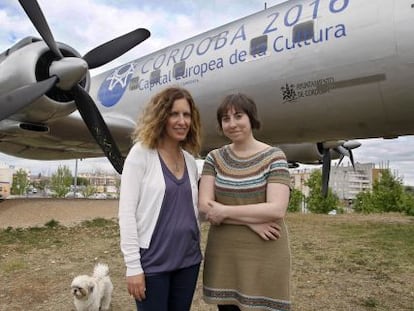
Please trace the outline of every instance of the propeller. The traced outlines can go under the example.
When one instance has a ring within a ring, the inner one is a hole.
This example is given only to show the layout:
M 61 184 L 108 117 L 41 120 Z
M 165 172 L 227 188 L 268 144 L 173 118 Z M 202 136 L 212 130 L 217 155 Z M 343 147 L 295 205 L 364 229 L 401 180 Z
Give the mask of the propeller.
M 39 82 L 20 87 L 0 97 L 0 104 L 2 104 L 2 108 L 0 112 L 0 120 L 6 118 L 11 115 L 30 104 L 50 90 L 54 86 L 66 91 L 70 92 L 74 99 L 77 108 L 88 129 L 110 162 L 118 173 L 122 173 L 124 159 L 103 118 L 90 95 L 79 84 L 87 73 L 87 70 L 99 67 L 117 58 L 149 37 L 151 33 L 146 29 L 140 28 L 112 40 L 93 49 L 87 53 L 82 58 L 72 57 L 64 57 L 59 49 L 41 9 L 36 0 L 19 0 L 20 4 L 47 45 L 56 57 L 49 69 L 50 78 Z
M 340 164 L 345 156 L 349 157 L 352 165 L 355 170 L 354 158 L 351 150 L 357 148 L 362 144 L 357 141 L 337 141 L 335 142 L 325 142 L 320 145 L 323 150 L 322 169 L 322 195 L 325 199 L 327 197 L 329 186 L 329 178 L 331 166 L 331 151 L 334 151 L 340 154 L 340 159 L 338 165 Z
M 361 143 L 357 141 L 346 141 L 342 146 L 338 146 L 338 152 L 341 154 L 340 159 L 337 164 L 337 166 L 339 166 L 344 158 L 346 156 L 348 156 L 350 158 L 351 164 L 355 170 L 354 156 L 353 158 L 353 155 L 352 150 L 361 146 Z

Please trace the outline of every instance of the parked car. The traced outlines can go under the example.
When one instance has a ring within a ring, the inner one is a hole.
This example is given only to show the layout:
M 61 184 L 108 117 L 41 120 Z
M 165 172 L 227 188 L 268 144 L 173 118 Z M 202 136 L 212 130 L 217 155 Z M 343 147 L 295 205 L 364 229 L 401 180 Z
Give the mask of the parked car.
M 82 193 L 78 192 L 68 192 L 65 196 L 65 198 L 84 198 L 84 195 Z
M 107 199 L 107 195 L 104 193 L 95 193 L 90 196 L 87 198 L 94 199 Z

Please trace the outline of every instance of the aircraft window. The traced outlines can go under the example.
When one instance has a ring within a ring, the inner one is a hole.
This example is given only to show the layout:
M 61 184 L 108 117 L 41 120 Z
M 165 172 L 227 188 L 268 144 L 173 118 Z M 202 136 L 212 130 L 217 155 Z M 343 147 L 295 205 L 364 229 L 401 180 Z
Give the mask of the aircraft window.
M 173 72 L 174 78 L 180 77 L 184 75 L 185 71 L 185 61 L 181 61 L 181 62 L 175 64 L 173 68 Z
M 161 70 L 159 69 L 157 70 L 155 70 L 151 72 L 150 79 L 150 84 L 155 84 L 160 82 L 160 78 Z
M 132 90 L 138 89 L 139 85 L 139 77 L 135 77 L 131 78 L 129 85 L 129 89 Z
M 309 22 L 304 22 L 296 25 L 293 29 L 293 42 L 295 43 L 307 40 L 312 39 L 314 34 L 314 25 L 313 21 L 307 21 Z
M 266 53 L 267 49 L 267 35 L 262 35 L 264 36 L 257 37 L 252 39 L 250 43 L 250 55 L 254 56 L 259 55 L 263 55 Z

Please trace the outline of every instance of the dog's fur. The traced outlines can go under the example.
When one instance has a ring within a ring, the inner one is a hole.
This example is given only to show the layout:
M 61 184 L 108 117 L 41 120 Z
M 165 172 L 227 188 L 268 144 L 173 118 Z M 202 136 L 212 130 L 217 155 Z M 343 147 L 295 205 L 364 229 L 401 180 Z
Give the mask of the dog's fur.
M 109 276 L 109 269 L 106 264 L 98 263 L 94 268 L 93 276 L 84 275 L 80 275 L 74 278 L 71 285 L 71 291 L 74 298 L 74 303 L 77 311 L 107 311 L 110 307 L 113 285 Z

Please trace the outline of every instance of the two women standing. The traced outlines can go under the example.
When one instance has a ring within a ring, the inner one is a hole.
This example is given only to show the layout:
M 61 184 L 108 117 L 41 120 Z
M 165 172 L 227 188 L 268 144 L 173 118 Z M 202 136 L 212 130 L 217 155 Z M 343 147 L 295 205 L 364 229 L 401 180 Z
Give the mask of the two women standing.
M 200 147 L 200 116 L 191 96 L 185 89 L 169 88 L 154 97 L 146 109 L 134 134 L 134 144 L 126 159 L 122 177 L 119 216 L 122 249 L 127 269 L 127 284 L 129 293 L 135 297 L 139 311 L 189 311 L 196 283 L 201 258 L 197 206 L 211 224 L 206 248 L 203 281 L 205 302 L 219 305 L 219 310 L 290 310 L 289 291 L 290 269 L 290 253 L 287 230 L 283 220 L 288 205 L 290 180 L 286 158 L 281 150 L 267 145 L 253 138 L 253 130 L 260 127 L 254 102 L 246 96 L 241 94 L 227 96 L 217 111 L 217 119 L 220 129 L 232 143 L 210 152 L 206 158 L 200 183 L 197 202 L 197 171 L 194 156 L 198 154 Z

